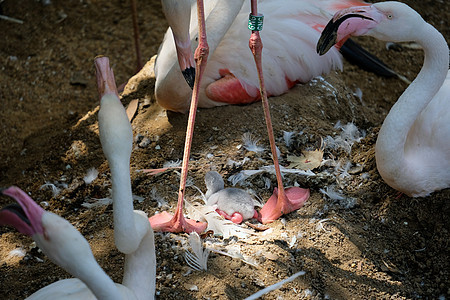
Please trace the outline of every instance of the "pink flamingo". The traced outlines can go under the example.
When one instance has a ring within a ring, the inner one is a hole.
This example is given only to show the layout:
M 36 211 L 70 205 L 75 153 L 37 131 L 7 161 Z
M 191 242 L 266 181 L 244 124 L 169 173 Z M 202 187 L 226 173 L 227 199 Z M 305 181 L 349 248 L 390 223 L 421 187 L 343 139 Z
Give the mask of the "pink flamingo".
M 284 93 L 298 82 L 304 83 L 319 75 L 326 74 L 333 70 L 342 68 L 342 58 L 336 47 L 324 56 L 318 56 L 314 49 L 321 31 L 333 13 L 342 8 L 366 4 L 360 0 L 285 0 L 282 5 L 276 0 L 259 1 L 259 9 L 265 13 L 264 29 L 261 33 L 264 43 L 262 67 L 266 74 L 266 85 L 268 96 L 275 96 Z M 230 104 L 241 104 L 254 102 L 260 99 L 258 74 L 253 62 L 252 54 L 247 49 L 248 32 L 245 28 L 250 10 L 249 1 L 237 0 L 222 1 L 212 0 L 205 3 L 206 28 L 208 28 L 209 58 L 199 90 L 198 107 L 211 107 Z M 192 88 L 195 65 L 192 55 L 191 44 L 195 44 L 198 30 L 195 18 L 191 18 L 191 9 L 194 14 L 197 6 L 191 6 L 191 1 L 162 0 L 163 8 L 170 27 L 161 46 L 155 65 L 156 80 L 155 93 L 158 104 L 169 110 L 183 112 L 188 110 L 191 99 L 191 89 L 184 83 L 183 74 Z
M 375 149 L 377 168 L 384 181 L 392 187 L 410 196 L 417 197 L 426 196 L 435 191 L 450 187 L 450 127 L 448 121 L 450 117 L 450 89 L 449 50 L 446 40 L 433 26 L 428 23 L 415 11 L 404 3 L 388 1 L 374 4 L 370 6 L 350 8 L 337 12 L 325 29 L 317 46 L 318 53 L 325 53 L 336 41 L 340 42 L 351 36 L 368 35 L 382 40 L 397 42 L 413 41 L 419 43 L 424 49 L 424 63 L 421 70 L 415 80 L 410 84 L 391 109 L 383 123 L 378 136 Z
M 64 279 L 53 283 L 39 290 L 26 299 L 30 300 L 51 299 L 64 299 L 68 300 L 83 299 L 115 299 L 119 300 L 128 299 L 154 299 L 155 291 L 155 284 L 156 262 L 153 232 L 142 212 L 130 211 L 136 218 L 146 222 L 141 222 L 140 232 L 144 232 L 134 251 L 125 255 L 125 263 L 123 284 L 114 283 L 111 279 L 98 264 L 93 255 L 88 242 L 68 221 L 53 213 L 45 211 L 37 204 L 23 191 L 17 187 L 13 186 L 7 189 L 1 190 L 0 193 L 11 197 L 17 201 L 19 205 L 11 204 L 0 210 L 0 225 L 12 225 L 21 233 L 31 236 L 42 251 L 55 263 L 77 278 Z

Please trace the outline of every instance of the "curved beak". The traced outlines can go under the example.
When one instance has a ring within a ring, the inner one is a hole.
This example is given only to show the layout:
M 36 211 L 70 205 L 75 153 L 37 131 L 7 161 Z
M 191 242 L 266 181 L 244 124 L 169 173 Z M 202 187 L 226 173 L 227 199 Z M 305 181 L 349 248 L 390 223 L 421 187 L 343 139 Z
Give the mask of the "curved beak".
M 193 89 L 195 78 L 195 64 L 193 55 L 191 49 L 191 45 L 190 41 L 184 44 L 180 42 L 176 36 L 174 36 L 176 49 L 177 53 L 178 62 L 182 73 L 186 81 L 192 90 Z
M 0 225 L 10 225 L 15 227 L 21 233 L 31 236 L 37 233 L 43 234 L 44 230 L 42 226 L 42 216 L 45 211 L 37 204 L 23 191 L 19 188 L 14 186 L 8 187 L 10 188 L 0 190 L 2 194 L 9 196 L 16 200 L 19 204 L 12 204 L 7 206 L 0 210 Z
M 105 56 L 97 56 L 94 60 L 96 70 L 96 74 L 98 90 L 100 100 L 104 95 L 109 94 L 114 94 L 119 97 L 116 86 L 115 79 L 113 71 L 110 66 L 109 62 L 109 58 Z
M 358 36 L 366 33 L 377 25 L 382 19 L 384 15 L 372 5 L 370 6 L 362 6 L 347 8 L 337 12 L 325 27 L 317 44 L 316 50 L 319 55 L 325 54 L 330 48 L 336 44 L 342 45 L 350 36 Z

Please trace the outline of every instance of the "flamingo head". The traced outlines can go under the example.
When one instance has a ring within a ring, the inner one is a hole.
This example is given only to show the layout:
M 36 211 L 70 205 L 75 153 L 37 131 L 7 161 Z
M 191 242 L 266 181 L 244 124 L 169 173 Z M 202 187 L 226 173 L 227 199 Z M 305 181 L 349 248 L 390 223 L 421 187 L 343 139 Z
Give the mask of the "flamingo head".
M 104 56 L 97 56 L 94 60 L 96 70 L 96 74 L 98 90 L 100 101 L 103 96 L 109 94 L 113 94 L 119 97 L 116 86 L 114 74 L 110 66 L 109 62 L 109 58 Z
M 175 44 L 179 66 L 184 78 L 191 89 L 193 89 L 195 78 L 195 62 L 191 47 L 190 31 L 189 33 L 191 14 L 191 5 L 190 1 L 166 0 L 162 0 L 161 2 L 163 10 L 172 32 Z
M 17 187 L 13 186 L 1 191 L 2 194 L 9 196 L 16 200 L 19 204 L 12 204 L 7 206 L 0 210 L 0 225 L 10 225 L 16 228 L 19 232 L 33 237 L 38 247 L 54 262 L 70 272 L 80 264 L 80 260 L 84 260 L 89 261 L 89 257 L 93 257 L 89 244 L 81 234 L 66 220 L 53 213 L 45 211 L 37 204 L 23 191 Z
M 210 171 L 205 174 L 205 184 L 207 188 L 207 193 L 206 191 L 205 198 L 208 199 L 213 194 L 219 191 L 224 189 L 224 182 L 221 175 L 218 172 L 214 171 Z
M 411 41 L 414 40 L 418 30 L 420 30 L 420 25 L 425 22 L 420 15 L 406 4 L 392 1 L 378 3 L 368 6 L 360 6 L 343 9 L 337 12 L 324 29 L 317 45 L 317 52 L 321 55 L 325 54 L 334 44 L 341 44 L 351 36 L 358 36 L 365 35 L 374 37 L 381 40 L 397 42 Z

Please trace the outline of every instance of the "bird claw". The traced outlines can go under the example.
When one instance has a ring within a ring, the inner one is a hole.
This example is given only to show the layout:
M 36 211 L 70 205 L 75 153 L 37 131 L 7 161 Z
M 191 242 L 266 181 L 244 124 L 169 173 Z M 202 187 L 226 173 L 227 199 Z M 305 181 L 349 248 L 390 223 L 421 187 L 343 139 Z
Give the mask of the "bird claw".
M 171 232 L 175 233 L 184 232 L 188 233 L 195 232 L 199 234 L 203 232 L 207 228 L 207 223 L 202 222 L 189 219 L 186 219 L 182 214 L 176 215 L 172 215 L 166 212 L 162 212 L 151 217 L 149 219 L 150 224 L 154 231 L 163 232 Z
M 292 187 L 287 189 L 286 189 L 284 193 L 279 193 L 277 188 L 275 188 L 273 194 L 266 203 L 260 211 L 258 221 L 264 224 L 270 223 L 274 221 L 284 214 L 287 214 L 300 208 L 306 202 L 310 195 L 309 189 L 304 189 L 297 187 Z

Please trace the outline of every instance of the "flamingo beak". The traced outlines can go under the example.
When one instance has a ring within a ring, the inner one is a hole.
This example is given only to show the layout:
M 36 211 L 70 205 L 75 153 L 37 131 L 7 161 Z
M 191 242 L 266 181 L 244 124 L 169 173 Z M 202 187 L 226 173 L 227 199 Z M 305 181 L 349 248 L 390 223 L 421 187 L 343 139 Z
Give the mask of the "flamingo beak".
M 23 191 L 17 187 L 13 186 L 6 189 L 0 190 L 0 193 L 11 197 L 19 203 L 11 204 L 0 210 L 0 225 L 12 225 L 21 233 L 31 236 L 37 233 L 44 234 L 44 229 L 42 226 L 42 216 L 45 211 L 37 204 Z
M 186 81 L 190 87 L 192 89 L 193 89 L 195 80 L 195 69 L 194 67 L 190 67 L 181 71 Z
M 357 36 L 365 34 L 379 23 L 384 15 L 372 5 L 370 6 L 361 6 L 348 8 L 338 11 L 325 27 L 318 42 L 316 50 L 319 55 L 324 55 L 330 48 L 336 44 L 342 44 L 351 36 Z
M 177 37 L 174 37 L 178 60 L 179 65 L 182 73 L 186 81 L 192 90 L 194 86 L 195 76 L 195 64 L 193 56 L 191 49 L 191 45 L 190 41 L 183 44 Z
M 109 64 L 109 58 L 104 56 L 97 56 L 94 60 L 96 70 L 97 80 L 98 91 L 100 100 L 104 95 L 109 94 L 114 94 L 119 97 L 116 86 L 114 74 Z

